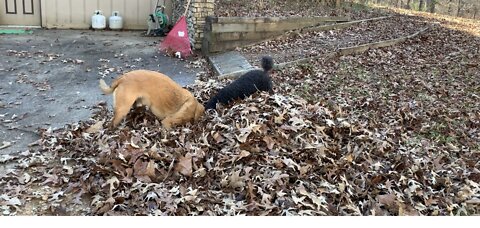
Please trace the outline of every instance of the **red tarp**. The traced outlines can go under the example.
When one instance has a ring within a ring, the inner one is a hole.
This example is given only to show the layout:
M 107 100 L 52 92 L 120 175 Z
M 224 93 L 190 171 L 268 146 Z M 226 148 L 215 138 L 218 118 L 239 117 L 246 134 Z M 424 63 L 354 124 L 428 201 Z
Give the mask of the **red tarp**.
M 175 54 L 176 52 L 180 52 L 182 58 L 189 57 L 192 53 L 188 34 L 188 30 L 185 16 L 182 16 L 172 29 L 167 35 L 163 42 L 160 45 L 160 50 L 171 54 Z

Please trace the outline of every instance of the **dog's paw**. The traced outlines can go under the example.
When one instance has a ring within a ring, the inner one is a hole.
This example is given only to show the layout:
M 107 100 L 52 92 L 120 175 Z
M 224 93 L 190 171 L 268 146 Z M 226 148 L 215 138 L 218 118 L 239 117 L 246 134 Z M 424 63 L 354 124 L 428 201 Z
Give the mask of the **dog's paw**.
M 162 125 L 163 128 L 167 130 L 170 130 L 172 128 L 172 124 L 171 121 L 167 120 L 169 119 L 165 119 L 161 121 Z
M 111 123 L 107 125 L 108 130 L 113 131 L 116 129 L 116 126 L 115 126 Z

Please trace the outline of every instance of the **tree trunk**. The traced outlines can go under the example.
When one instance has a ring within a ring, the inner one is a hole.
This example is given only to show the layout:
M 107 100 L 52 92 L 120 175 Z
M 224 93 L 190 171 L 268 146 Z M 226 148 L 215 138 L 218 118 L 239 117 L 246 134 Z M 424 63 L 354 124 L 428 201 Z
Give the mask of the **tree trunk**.
M 407 0 L 407 2 L 405 8 L 406 9 L 411 9 L 410 5 L 411 1 L 412 0 Z
M 453 0 L 449 0 L 448 4 L 448 8 L 447 13 L 448 15 L 452 15 L 452 14 L 453 6 L 452 8 L 453 3 L 452 5 Z
M 431 0 L 431 3 L 429 8 L 429 12 L 431 13 L 435 13 L 436 9 L 435 6 L 436 8 L 437 0 Z
M 426 5 L 427 3 L 427 6 L 428 12 L 433 13 L 435 13 L 435 7 L 437 3 L 437 0 L 427 0 Z M 451 1 L 453 0 L 449 0 Z
M 418 11 L 423 11 L 423 10 L 424 6 L 423 8 L 424 4 L 424 0 L 419 0 L 419 1 Z
M 457 15 L 456 15 L 457 17 L 461 16 L 461 12 L 463 7 L 463 2 L 462 0 L 458 0 Z

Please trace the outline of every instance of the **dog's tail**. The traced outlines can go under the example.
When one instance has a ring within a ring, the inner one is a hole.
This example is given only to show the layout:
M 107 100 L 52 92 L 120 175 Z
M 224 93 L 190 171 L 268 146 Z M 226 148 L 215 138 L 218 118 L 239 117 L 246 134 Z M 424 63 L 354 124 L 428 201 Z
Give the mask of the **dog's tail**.
M 100 79 L 99 84 L 99 85 L 101 89 L 105 94 L 109 94 L 113 92 L 118 85 L 120 80 L 117 80 L 113 81 L 112 85 L 110 86 L 109 87 L 103 79 Z
M 274 66 L 273 59 L 269 56 L 265 56 L 263 57 L 262 57 L 261 61 L 261 65 L 265 72 L 267 72 L 273 69 L 273 64 Z

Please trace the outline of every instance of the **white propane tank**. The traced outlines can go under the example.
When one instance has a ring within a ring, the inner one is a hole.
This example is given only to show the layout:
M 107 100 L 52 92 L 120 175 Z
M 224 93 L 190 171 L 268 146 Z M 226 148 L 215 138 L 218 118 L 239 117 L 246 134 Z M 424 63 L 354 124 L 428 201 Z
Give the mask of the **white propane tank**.
M 106 27 L 106 20 L 105 16 L 103 16 L 102 12 L 100 10 L 96 10 L 94 13 L 94 15 L 92 17 L 92 28 L 95 29 L 105 29 Z
M 119 16 L 119 12 L 117 11 L 113 11 L 112 14 L 113 15 L 109 17 L 109 28 L 113 30 L 114 29 L 122 29 L 123 27 L 123 22 L 122 17 Z

